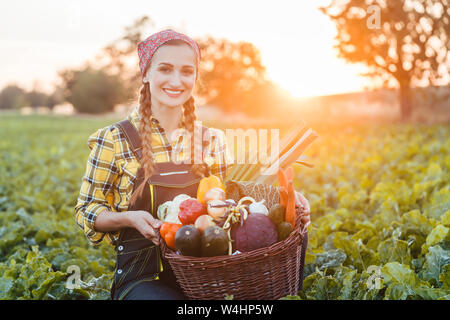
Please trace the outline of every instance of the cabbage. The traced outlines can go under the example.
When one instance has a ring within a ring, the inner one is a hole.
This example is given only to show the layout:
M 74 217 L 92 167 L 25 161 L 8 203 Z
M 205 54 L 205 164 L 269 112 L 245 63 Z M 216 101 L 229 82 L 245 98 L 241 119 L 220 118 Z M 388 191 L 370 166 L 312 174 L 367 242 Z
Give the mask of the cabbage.
M 232 227 L 231 234 L 235 250 L 239 250 L 241 252 L 247 252 L 261 248 L 270 246 L 277 242 L 278 236 L 276 225 L 272 222 L 268 216 L 258 213 L 251 213 L 241 226 L 240 224 L 236 224 Z

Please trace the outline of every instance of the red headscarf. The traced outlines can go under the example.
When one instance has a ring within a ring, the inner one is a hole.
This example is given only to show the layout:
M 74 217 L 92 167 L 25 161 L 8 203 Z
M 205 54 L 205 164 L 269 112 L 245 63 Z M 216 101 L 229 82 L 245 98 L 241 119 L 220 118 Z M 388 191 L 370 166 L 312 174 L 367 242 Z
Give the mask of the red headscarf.
M 185 41 L 189 45 L 193 48 L 196 53 L 198 62 L 201 57 L 200 50 L 198 44 L 194 40 L 187 36 L 183 34 L 174 31 L 170 29 L 166 29 L 150 36 L 138 44 L 138 54 L 140 59 L 139 64 L 142 76 L 144 79 L 146 69 L 153 55 L 159 47 L 168 41 L 176 39 Z

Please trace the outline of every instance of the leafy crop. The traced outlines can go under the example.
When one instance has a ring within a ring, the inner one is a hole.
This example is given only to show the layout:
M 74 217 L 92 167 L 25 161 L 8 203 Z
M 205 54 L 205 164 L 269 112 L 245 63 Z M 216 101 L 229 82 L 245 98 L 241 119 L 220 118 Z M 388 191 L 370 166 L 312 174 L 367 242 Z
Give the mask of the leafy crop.
M 114 264 L 114 250 L 105 244 L 97 248 L 91 247 L 80 228 L 75 224 L 73 208 L 76 202 L 89 150 L 86 143 L 88 135 L 109 123 L 105 121 L 77 120 L 63 118 L 6 116 L 0 119 L 0 147 L 1 161 L 0 190 L 0 275 L 0 299 L 108 299 Z M 80 268 L 81 285 L 79 289 L 67 289 L 66 284 L 69 275 L 67 271 L 72 264 Z
M 289 296 L 284 299 L 450 299 L 450 139 L 450 128 L 446 126 L 431 126 L 354 124 L 348 127 L 339 125 L 323 128 L 313 126 L 320 136 L 306 153 L 315 165 L 313 169 L 302 167 L 296 168 L 296 189 L 304 193 L 311 205 L 311 228 L 305 270 L 304 290 L 297 296 Z M 105 243 L 93 248 L 75 223 L 73 211 L 89 151 L 86 142 L 88 137 L 95 130 L 116 121 L 36 116 L 27 117 L 5 116 L 0 119 L 0 153 L 1 157 L 0 198 L 0 299 L 108 299 L 116 252 Z M 71 265 L 79 268 L 82 282 L 79 288 L 71 289 L 65 286 L 73 273 L 69 272 Z
M 297 298 L 320 299 L 450 299 L 450 293 L 450 219 L 450 130 L 448 126 L 387 125 L 375 126 L 354 125 L 347 128 L 335 128 L 332 135 L 319 132 L 320 138 L 311 149 L 316 167 L 312 170 L 301 168 L 297 175 L 297 189 L 302 190 L 311 203 L 312 217 L 303 291 Z

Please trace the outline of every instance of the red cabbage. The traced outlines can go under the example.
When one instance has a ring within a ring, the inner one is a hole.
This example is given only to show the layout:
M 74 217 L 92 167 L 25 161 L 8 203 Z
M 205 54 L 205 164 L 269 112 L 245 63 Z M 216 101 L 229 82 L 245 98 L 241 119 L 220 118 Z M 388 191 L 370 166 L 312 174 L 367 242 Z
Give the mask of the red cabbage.
M 238 223 L 232 226 L 231 235 L 234 249 L 243 252 L 248 252 L 260 248 L 267 247 L 277 242 L 278 238 L 277 227 L 271 220 L 269 217 L 263 214 L 253 213 L 248 216 L 242 226 Z

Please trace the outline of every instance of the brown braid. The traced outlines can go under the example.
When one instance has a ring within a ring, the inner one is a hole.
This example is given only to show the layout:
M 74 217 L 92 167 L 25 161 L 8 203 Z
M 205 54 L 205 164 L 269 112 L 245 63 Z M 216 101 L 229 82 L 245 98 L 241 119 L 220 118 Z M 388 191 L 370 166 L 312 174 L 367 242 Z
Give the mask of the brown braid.
M 152 113 L 151 108 L 151 95 L 148 81 L 147 83 L 144 83 L 140 90 L 139 99 L 139 113 L 141 117 L 140 121 L 139 130 L 140 135 L 142 140 L 142 152 L 141 165 L 144 171 L 144 179 L 140 185 L 136 188 L 132 195 L 130 199 L 130 203 L 134 204 L 137 199 L 141 196 L 146 185 L 153 172 L 154 166 L 153 160 L 153 156 L 151 144 L 152 137 L 151 122 L 151 117 Z
M 197 118 L 195 112 L 195 99 L 191 96 L 188 100 L 183 106 L 184 112 L 184 118 L 186 130 L 190 132 L 191 136 L 191 160 L 194 161 L 194 141 L 195 143 L 194 134 L 194 122 Z M 201 177 L 208 176 L 209 174 L 207 165 L 203 163 L 201 164 L 196 164 L 194 163 L 191 169 L 193 173 Z

